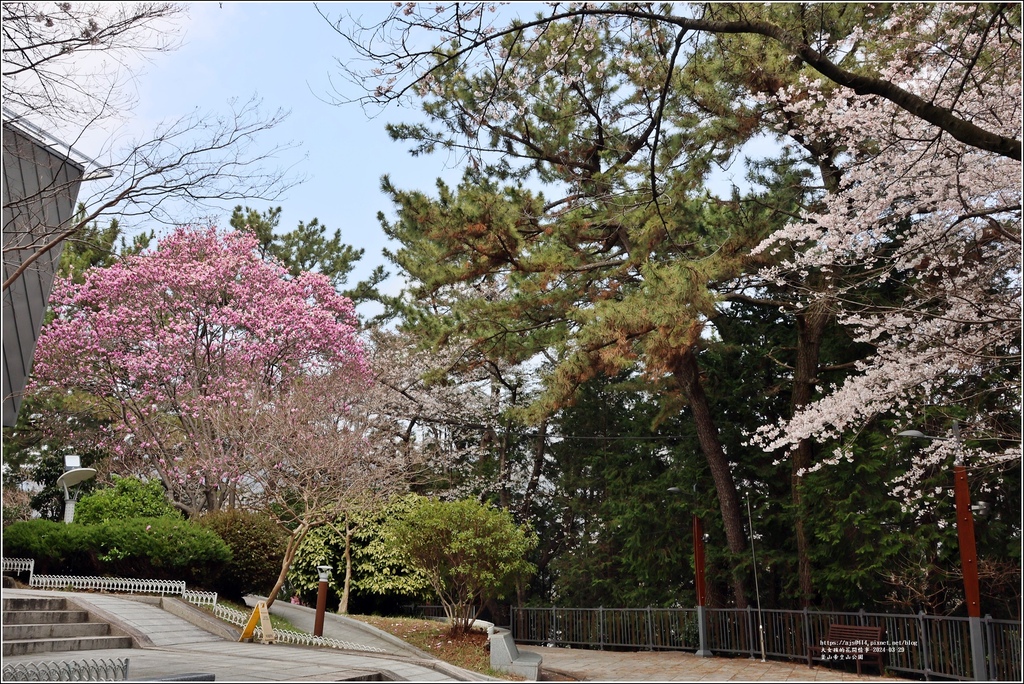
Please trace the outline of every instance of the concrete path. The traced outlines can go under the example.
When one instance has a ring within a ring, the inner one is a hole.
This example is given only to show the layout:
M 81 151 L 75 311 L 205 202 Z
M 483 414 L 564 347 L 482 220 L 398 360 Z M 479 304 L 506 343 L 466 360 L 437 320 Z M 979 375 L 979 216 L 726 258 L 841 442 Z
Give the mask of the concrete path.
M 393 643 L 391 652 L 381 654 L 325 648 L 242 643 L 216 636 L 184 619 L 148 603 L 110 594 L 12 589 L 3 589 L 3 596 L 64 596 L 132 635 L 139 648 L 51 653 L 4 657 L 4 665 L 26 662 L 95 659 L 129 659 L 129 675 L 132 680 L 166 677 L 191 673 L 211 673 L 220 682 L 288 681 L 341 681 L 359 679 L 429 682 L 486 681 L 487 677 L 460 669 L 429 657 L 405 654 Z M 378 637 L 368 631 L 363 639 L 354 632 L 346 632 L 346 641 L 372 641 Z M 327 614 L 325 622 L 325 637 L 337 617 Z M 329 633 L 340 634 L 332 627 Z
M 208 614 L 188 605 L 180 610 L 189 620 L 142 600 L 133 600 L 122 595 L 18 589 L 3 589 L 3 596 L 65 596 L 132 635 L 138 648 L 39 654 L 5 657 L 4 664 L 45 661 L 128 658 L 132 681 L 193 673 L 211 673 L 221 682 L 280 681 L 341 681 L 359 679 L 427 682 L 496 680 L 446 664 L 388 634 L 357 621 L 327 612 L 323 636 L 384 650 L 380 653 L 274 644 L 239 643 L 226 626 L 216 621 L 211 626 Z M 741 658 L 701 658 L 682 652 L 620 652 L 522 646 L 518 648 L 542 654 L 544 671 L 554 679 L 570 678 L 585 681 L 879 681 L 880 677 L 851 674 L 822 667 L 810 668 L 802 664 Z M 270 612 L 284 616 L 299 629 L 312 633 L 315 610 L 277 601 Z M 246 600 L 254 605 L 256 597 Z
M 544 659 L 542 669 L 552 674 L 559 673 L 580 681 L 773 681 L 777 682 L 792 681 L 891 681 L 896 678 L 853 674 L 818 666 L 812 669 L 803 664 L 770 660 L 762 663 L 760 659 L 715 657 L 701 658 L 690 653 L 674 651 L 646 652 L 620 652 L 518 645 L 518 650 L 540 653 Z

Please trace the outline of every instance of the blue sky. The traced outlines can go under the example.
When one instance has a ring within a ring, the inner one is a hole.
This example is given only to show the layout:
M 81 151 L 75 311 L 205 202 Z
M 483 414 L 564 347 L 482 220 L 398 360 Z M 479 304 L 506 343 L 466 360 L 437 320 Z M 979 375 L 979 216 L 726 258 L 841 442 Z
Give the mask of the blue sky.
M 393 215 L 390 202 L 379 190 L 381 176 L 388 173 L 399 187 L 433 190 L 437 176 L 456 183 L 462 174 L 445 155 L 412 158 L 405 145 L 389 140 L 384 123 L 408 120 L 417 114 L 411 109 L 390 108 L 373 119 L 356 104 L 337 106 L 325 102 L 332 94 L 332 83 L 352 87 L 339 77 L 337 61 L 352 55 L 344 40 L 325 22 L 312 3 L 230 3 L 204 2 L 191 5 L 187 21 L 182 22 L 183 46 L 172 52 L 153 55 L 137 77 L 138 103 L 126 127 L 129 134 L 143 136 L 161 121 L 198 111 L 227 112 L 229 98 L 244 102 L 254 95 L 261 97 L 264 109 L 271 112 L 279 108 L 291 111 L 285 122 L 259 139 L 262 149 L 292 143 L 297 146 L 278 155 L 277 164 L 307 178 L 272 204 L 261 200 L 248 205 L 261 211 L 271 206 L 282 206 L 281 226 L 284 230 L 316 217 L 332 231 L 340 228 L 343 241 L 367 252 L 349 282 L 364 278 L 375 266 L 386 262 L 381 253 L 386 241 L 376 216 L 380 210 Z M 330 3 L 320 6 L 333 17 L 347 11 L 366 20 L 386 15 L 390 3 Z M 225 224 L 234 202 L 225 205 L 220 223 Z M 390 290 L 401 286 L 393 279 Z
M 351 284 L 367 276 L 375 266 L 386 263 L 381 253 L 387 242 L 376 215 L 381 211 L 393 217 L 392 205 L 380 191 L 380 177 L 387 173 L 399 188 L 433 191 L 438 176 L 453 184 L 462 176 L 456 160 L 442 154 L 414 158 L 407 152 L 408 145 L 389 140 L 384 124 L 417 119 L 416 110 L 391 106 L 372 119 L 358 104 L 330 105 L 334 85 L 352 89 L 346 93 L 354 97 L 360 94 L 340 76 L 337 61 L 353 58 L 350 48 L 309 2 L 193 2 L 180 28 L 184 43 L 175 51 L 153 55 L 137 77 L 138 103 L 126 126 L 128 135 L 144 136 L 163 120 L 178 118 L 193 111 L 228 112 L 230 98 L 243 102 L 256 95 L 270 113 L 280 108 L 291 111 L 285 122 L 259 139 L 263 149 L 293 143 L 295 147 L 278 155 L 275 163 L 307 178 L 273 203 L 258 200 L 247 204 L 261 212 L 272 206 L 282 206 L 281 229 L 287 229 L 316 217 L 332 231 L 340 228 L 343 241 L 366 251 L 350 280 Z M 321 9 L 334 19 L 348 12 L 369 25 L 386 16 L 393 3 L 320 3 Z M 743 165 L 738 163 L 717 177 L 734 180 L 743 178 Z M 524 3 L 504 11 L 533 14 L 538 8 L 535 3 Z M 217 224 L 225 225 L 235 202 L 224 204 Z M 402 284 L 393 277 L 384 289 L 395 295 Z M 128 223 L 128 230 L 152 227 Z M 181 222 L 193 219 L 183 211 Z M 88 145 L 80 151 L 91 154 Z M 81 199 L 89 194 L 85 187 Z

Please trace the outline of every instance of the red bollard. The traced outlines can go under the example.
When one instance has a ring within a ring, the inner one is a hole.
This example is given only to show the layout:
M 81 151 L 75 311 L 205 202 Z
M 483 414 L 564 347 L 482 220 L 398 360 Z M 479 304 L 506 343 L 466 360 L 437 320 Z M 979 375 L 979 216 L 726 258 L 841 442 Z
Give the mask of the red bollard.
M 313 636 L 322 637 L 326 607 L 328 583 L 332 566 L 317 566 L 319 577 L 318 593 Z

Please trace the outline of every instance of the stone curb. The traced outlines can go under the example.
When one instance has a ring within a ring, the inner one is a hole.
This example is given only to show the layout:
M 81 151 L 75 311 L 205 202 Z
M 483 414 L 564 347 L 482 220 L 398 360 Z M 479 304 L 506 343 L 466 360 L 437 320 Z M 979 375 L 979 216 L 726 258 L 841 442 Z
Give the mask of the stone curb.
M 179 599 L 168 597 L 161 597 L 160 607 L 164 610 L 187 621 L 193 625 L 218 637 L 230 641 L 239 641 L 242 632 L 221 620 L 201 609 Z
M 53 592 L 53 596 L 60 596 L 66 599 L 67 603 L 87 612 L 92 620 L 94 615 L 99 621 L 110 623 L 112 632 L 118 632 L 122 635 L 129 636 L 132 640 L 134 648 L 155 648 L 155 644 L 148 635 L 125 622 L 121 617 L 98 607 L 91 603 L 86 596 L 81 596 L 60 592 Z

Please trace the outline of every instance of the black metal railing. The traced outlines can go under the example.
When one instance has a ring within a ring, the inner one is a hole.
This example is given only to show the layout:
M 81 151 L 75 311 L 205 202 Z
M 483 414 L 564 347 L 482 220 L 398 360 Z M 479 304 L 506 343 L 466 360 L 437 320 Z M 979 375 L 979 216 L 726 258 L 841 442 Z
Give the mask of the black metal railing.
M 962 680 L 974 679 L 969 618 L 926 615 L 798 610 L 759 610 L 749 609 L 707 609 L 708 648 L 714 653 L 760 657 L 761 651 L 761 631 L 763 622 L 765 656 L 775 658 L 809 661 L 809 647 L 819 645 L 833 623 L 883 627 L 886 668 L 891 671 Z M 696 651 L 698 647 L 697 610 L 690 608 L 613 609 L 609 608 L 512 608 L 510 629 L 516 642 L 558 646 Z M 982 618 L 987 676 L 991 680 L 1016 681 L 1022 680 L 1022 641 L 1021 622 Z
M 1020 622 L 990 619 L 986 618 L 982 621 L 985 628 L 986 640 L 987 661 L 990 679 L 1004 681 L 1021 681 L 1024 676 L 1022 669 L 1022 627 Z

